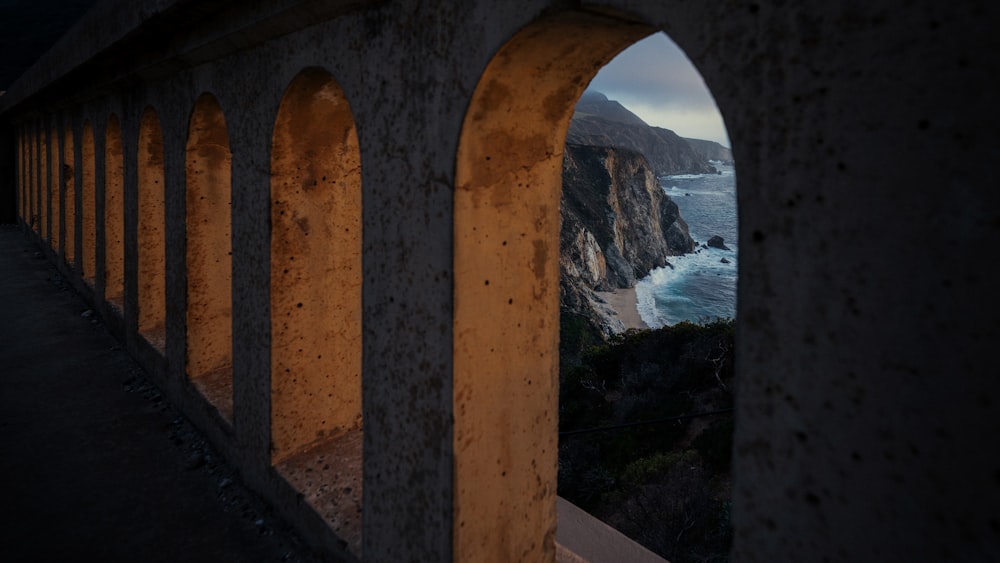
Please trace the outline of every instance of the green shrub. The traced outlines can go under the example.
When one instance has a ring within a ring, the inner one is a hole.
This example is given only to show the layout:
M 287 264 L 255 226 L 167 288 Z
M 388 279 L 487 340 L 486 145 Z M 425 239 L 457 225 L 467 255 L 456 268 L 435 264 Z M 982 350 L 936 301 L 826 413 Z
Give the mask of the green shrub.
M 676 563 L 688 561 L 726 561 L 731 537 L 729 522 L 729 474 L 733 426 L 732 416 L 715 418 L 695 437 L 691 420 L 669 421 L 562 437 L 559 448 L 559 494 L 618 528 L 640 543 Z M 573 319 L 563 342 L 575 354 L 560 358 L 560 430 L 564 431 L 662 419 L 701 410 L 717 410 L 733 406 L 734 346 L 735 322 L 731 319 L 718 319 L 703 324 L 683 323 L 655 330 L 628 331 L 603 342 L 595 339 L 590 346 L 583 326 Z

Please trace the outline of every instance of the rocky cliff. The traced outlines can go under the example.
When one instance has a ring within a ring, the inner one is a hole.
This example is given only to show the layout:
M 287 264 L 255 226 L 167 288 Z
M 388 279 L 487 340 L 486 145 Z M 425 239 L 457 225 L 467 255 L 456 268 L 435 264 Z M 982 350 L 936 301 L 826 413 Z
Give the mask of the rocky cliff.
M 622 330 L 610 320 L 593 291 L 631 287 L 651 270 L 667 264 L 667 257 L 691 252 L 695 246 L 676 204 L 662 190 L 651 165 L 641 153 L 625 149 L 567 143 L 564 157 L 563 174 L 561 249 L 561 295 L 563 308 L 587 317 L 599 325 L 605 334 Z
M 640 152 L 645 156 L 656 175 L 711 173 L 717 171 L 708 162 L 708 158 L 696 151 L 690 143 L 669 129 L 651 126 L 616 101 L 610 100 L 600 92 L 586 91 L 577 103 L 567 136 L 567 143 L 583 145 L 617 147 Z

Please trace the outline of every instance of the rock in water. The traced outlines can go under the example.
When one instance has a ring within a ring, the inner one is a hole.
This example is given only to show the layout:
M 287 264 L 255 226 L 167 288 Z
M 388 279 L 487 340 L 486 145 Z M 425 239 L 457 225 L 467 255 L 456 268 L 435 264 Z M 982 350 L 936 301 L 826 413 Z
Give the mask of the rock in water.
M 725 250 L 731 250 L 725 245 L 723 237 L 716 235 L 707 240 L 707 246 L 715 248 Z

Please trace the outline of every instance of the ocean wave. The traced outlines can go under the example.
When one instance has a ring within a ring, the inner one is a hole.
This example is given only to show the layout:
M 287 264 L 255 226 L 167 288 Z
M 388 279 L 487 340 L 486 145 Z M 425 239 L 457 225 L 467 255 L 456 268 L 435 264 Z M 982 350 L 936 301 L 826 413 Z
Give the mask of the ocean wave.
M 644 323 L 651 327 L 656 328 L 686 320 L 693 321 L 707 320 L 716 316 L 732 316 L 729 304 L 735 304 L 735 293 L 738 261 L 736 252 L 712 248 L 703 248 L 699 252 L 670 258 L 672 266 L 654 269 L 636 284 L 637 308 Z M 709 292 L 704 287 L 706 280 L 712 280 L 715 285 Z M 726 258 L 730 263 L 721 263 L 722 258 Z
M 656 302 L 653 293 L 653 284 L 640 280 L 635 287 L 637 302 L 637 309 L 640 317 L 645 324 L 651 328 L 658 328 L 664 325 L 659 322 L 656 307 Z
M 667 258 L 674 266 L 654 270 L 636 285 L 639 315 L 648 326 L 657 327 L 688 321 L 700 322 L 735 316 L 738 254 L 738 241 L 734 166 L 720 165 L 721 174 L 692 174 L 661 177 L 660 182 L 664 192 L 675 202 L 688 225 L 690 236 L 698 242 L 699 247 L 696 253 Z M 704 247 L 705 242 L 715 235 L 724 237 L 729 250 Z

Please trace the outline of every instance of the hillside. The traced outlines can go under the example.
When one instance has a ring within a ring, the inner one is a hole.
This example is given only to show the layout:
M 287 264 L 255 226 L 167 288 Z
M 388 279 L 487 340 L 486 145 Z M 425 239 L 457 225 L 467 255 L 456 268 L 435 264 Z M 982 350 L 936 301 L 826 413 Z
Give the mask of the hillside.
M 559 494 L 674 563 L 726 562 L 732 535 L 729 516 L 731 480 L 730 471 L 733 424 L 734 322 L 730 320 L 701 325 L 683 323 L 655 330 L 627 332 L 589 349 L 574 363 L 560 368 L 560 397 Z M 685 417 L 696 413 L 713 413 L 705 416 Z
M 567 143 L 622 148 L 640 152 L 646 157 L 656 176 L 679 174 L 715 173 L 716 169 L 709 164 L 707 160 L 718 160 L 731 161 L 732 157 L 726 148 L 713 142 L 694 139 L 684 139 L 671 130 L 649 125 L 617 101 L 610 100 L 603 94 L 593 91 L 586 91 L 577 103 L 567 136 Z

